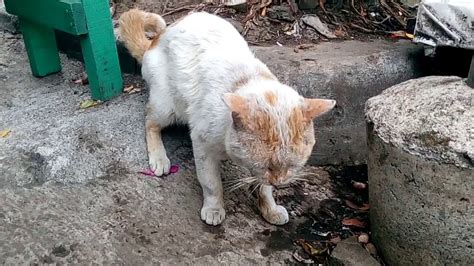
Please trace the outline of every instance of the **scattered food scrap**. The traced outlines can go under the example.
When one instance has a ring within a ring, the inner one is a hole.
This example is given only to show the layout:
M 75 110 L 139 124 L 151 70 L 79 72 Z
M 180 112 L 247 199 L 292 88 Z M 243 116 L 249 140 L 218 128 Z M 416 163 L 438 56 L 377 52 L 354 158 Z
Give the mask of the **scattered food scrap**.
M 148 176 L 156 177 L 154 171 L 149 168 L 148 168 L 144 170 L 139 172 L 140 174 Z M 170 171 L 168 175 L 163 175 L 166 176 L 167 176 L 171 174 L 177 173 L 179 170 L 179 166 L 175 165 L 172 165 L 170 169 Z
M 0 133 L 0 137 L 2 138 L 6 138 L 10 135 L 11 131 L 12 130 L 6 129 L 5 130 L 1 130 Z
M 123 92 L 130 94 L 136 93 L 141 91 L 141 88 L 140 87 L 136 87 L 133 85 L 128 85 L 130 86 L 126 86 L 123 90 Z

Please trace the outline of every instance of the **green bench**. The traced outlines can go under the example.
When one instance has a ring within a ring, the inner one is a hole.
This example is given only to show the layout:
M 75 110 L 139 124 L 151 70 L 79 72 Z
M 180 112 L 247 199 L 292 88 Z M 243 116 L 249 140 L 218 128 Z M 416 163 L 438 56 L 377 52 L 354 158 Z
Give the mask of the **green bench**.
M 86 70 L 93 99 L 105 101 L 122 93 L 123 84 L 110 12 L 108 0 L 4 0 L 5 6 L 8 13 L 18 16 L 33 76 L 40 77 L 61 71 L 61 67 L 55 34 L 55 30 L 62 31 L 79 37 Z

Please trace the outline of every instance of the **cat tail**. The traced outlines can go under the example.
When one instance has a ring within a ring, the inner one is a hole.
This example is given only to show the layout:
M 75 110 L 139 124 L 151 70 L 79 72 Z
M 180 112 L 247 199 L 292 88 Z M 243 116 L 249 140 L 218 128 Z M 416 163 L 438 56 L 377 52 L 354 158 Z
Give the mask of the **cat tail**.
M 149 49 L 151 44 L 157 42 L 160 36 L 164 31 L 166 27 L 166 22 L 160 15 L 136 9 L 132 9 L 120 15 L 119 22 L 119 29 L 120 37 L 131 54 L 135 58 L 140 62 L 142 62 L 144 53 Z M 153 41 L 148 39 L 146 36 L 146 32 L 152 32 L 156 35 Z

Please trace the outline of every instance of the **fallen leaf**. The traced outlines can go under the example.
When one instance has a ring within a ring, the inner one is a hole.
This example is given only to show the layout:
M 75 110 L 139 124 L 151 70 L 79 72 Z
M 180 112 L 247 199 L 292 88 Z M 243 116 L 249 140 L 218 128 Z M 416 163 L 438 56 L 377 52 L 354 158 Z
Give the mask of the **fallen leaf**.
M 80 109 L 84 109 L 88 108 L 93 107 L 101 103 L 101 101 L 97 101 L 90 99 L 83 101 L 80 105 Z
M 359 208 L 360 211 L 365 212 L 369 211 L 370 207 L 371 206 L 367 203 L 364 203 L 362 207 Z
M 316 248 L 308 242 L 302 239 L 301 239 L 296 242 L 304 249 L 304 250 L 306 253 L 312 256 L 319 256 L 327 252 L 329 248 L 325 247 L 320 248 L 322 249 Z
M 390 32 L 389 35 L 390 38 L 396 38 L 413 39 L 414 37 L 414 35 L 412 34 L 410 34 L 404 31 L 392 31 L 394 32 Z
M 308 259 L 301 257 L 303 256 L 299 254 L 298 251 L 295 251 L 293 254 L 293 258 L 298 262 L 305 264 L 313 264 L 314 262 L 314 260 L 308 258 Z
M 359 206 L 356 204 L 349 200 L 345 200 L 345 204 L 350 208 L 355 210 L 363 212 L 367 212 L 369 209 L 369 204 L 365 203 L 361 206 Z
M 358 237 L 358 242 L 360 243 L 367 244 L 369 242 L 369 238 L 368 234 L 364 233 L 361 233 Z
M 2 138 L 6 138 L 10 135 L 11 131 L 12 130 L 6 129 L 5 130 L 1 130 L 0 133 L 0 137 Z
M 360 220 L 356 218 L 346 218 L 342 220 L 342 224 L 346 226 L 349 226 L 362 228 L 366 227 L 366 223 L 365 222 Z
M 81 85 L 87 85 L 89 82 L 87 75 L 79 79 L 72 81 L 76 84 Z
M 355 189 L 362 190 L 366 188 L 367 186 L 366 184 L 361 182 L 353 181 L 353 183 L 352 184 Z

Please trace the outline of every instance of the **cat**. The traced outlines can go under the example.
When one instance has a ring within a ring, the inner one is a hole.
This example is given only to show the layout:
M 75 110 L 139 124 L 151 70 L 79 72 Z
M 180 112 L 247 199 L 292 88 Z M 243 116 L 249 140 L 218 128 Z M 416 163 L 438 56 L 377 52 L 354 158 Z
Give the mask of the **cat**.
M 157 176 L 169 173 L 170 165 L 161 137 L 161 130 L 172 124 L 189 124 L 198 181 L 202 186 L 203 200 L 201 219 L 209 225 L 220 225 L 225 217 L 222 182 L 220 175 L 220 161 L 229 159 L 251 171 L 252 179 L 259 187 L 258 207 L 264 219 L 272 224 L 281 225 L 289 221 L 288 212 L 284 207 L 276 204 L 272 194 L 273 187 L 289 183 L 296 171 L 306 163 L 315 144 L 313 119 L 331 110 L 335 105 L 335 101 L 327 99 L 308 99 L 301 96 L 292 88 L 279 82 L 266 65 L 256 58 L 239 32 L 226 20 L 204 12 L 191 13 L 167 27 L 163 18 L 157 14 L 133 9 L 122 14 L 119 20 L 121 38 L 130 52 L 142 65 L 142 76 L 151 90 L 146 110 L 146 140 L 150 167 Z M 152 31 L 157 35 L 151 40 L 146 37 L 146 31 Z

